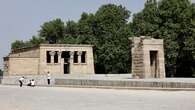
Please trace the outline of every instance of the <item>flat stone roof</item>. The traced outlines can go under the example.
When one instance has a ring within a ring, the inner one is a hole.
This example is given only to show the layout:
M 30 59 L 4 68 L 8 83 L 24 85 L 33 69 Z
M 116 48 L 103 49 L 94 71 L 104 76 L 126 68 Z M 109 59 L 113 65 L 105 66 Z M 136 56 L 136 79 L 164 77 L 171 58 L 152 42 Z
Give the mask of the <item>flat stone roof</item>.
M 40 44 L 40 47 L 93 47 L 93 45 L 83 44 Z
M 31 50 L 34 49 L 40 48 L 39 47 L 39 45 L 34 46 L 30 47 L 25 47 L 21 48 L 11 49 L 11 53 L 18 53 Z
M 17 53 L 27 51 L 34 49 L 38 49 L 40 47 L 92 47 L 95 45 L 81 44 L 41 44 L 34 46 L 30 47 L 26 47 L 14 49 L 11 50 L 11 53 Z

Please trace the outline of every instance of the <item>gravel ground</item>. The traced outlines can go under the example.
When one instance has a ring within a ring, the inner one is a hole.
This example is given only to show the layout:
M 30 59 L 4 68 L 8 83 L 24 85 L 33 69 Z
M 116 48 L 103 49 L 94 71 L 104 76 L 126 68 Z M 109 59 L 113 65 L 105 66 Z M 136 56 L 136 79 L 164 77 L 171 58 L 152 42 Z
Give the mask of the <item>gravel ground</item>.
M 195 91 L 164 91 L 142 90 L 124 90 L 106 89 L 84 88 L 76 88 L 54 87 L 27 87 L 25 86 L 21 88 L 17 86 L 8 86 L 0 85 L 0 109 L 3 110 L 195 110 Z

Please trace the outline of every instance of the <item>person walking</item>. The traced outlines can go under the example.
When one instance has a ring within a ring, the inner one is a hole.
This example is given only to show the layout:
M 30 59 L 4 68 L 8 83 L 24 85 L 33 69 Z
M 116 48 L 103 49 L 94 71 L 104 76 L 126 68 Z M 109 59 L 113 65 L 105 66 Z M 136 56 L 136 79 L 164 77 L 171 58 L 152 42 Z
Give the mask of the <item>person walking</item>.
M 19 79 L 20 87 L 24 86 L 23 85 L 24 77 L 22 77 Z
M 49 86 L 50 84 L 51 76 L 49 72 L 48 71 L 47 78 L 47 82 Z

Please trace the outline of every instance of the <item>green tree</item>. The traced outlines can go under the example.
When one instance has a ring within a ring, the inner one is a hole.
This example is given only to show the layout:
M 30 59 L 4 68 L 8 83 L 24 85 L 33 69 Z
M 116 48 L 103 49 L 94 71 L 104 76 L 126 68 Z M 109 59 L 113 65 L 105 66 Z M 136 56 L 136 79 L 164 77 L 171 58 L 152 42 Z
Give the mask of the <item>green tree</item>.
M 95 14 L 95 20 L 93 23 L 93 30 L 95 31 L 95 35 L 98 42 L 96 46 L 96 52 L 95 50 L 96 58 L 97 58 L 96 63 L 99 67 L 104 68 L 104 71 L 100 71 L 100 72 L 111 73 L 128 72 L 126 71 L 130 69 L 129 63 L 130 65 L 129 58 L 129 52 L 128 37 L 131 35 L 127 31 L 126 29 L 128 25 L 127 24 L 128 20 L 130 16 L 130 11 L 120 5 L 119 6 L 112 4 L 107 4 L 109 5 L 104 5 L 101 7 L 99 9 Z
M 95 23 L 95 19 L 94 14 L 90 14 L 83 12 L 85 13 L 82 13 L 80 20 L 78 22 L 78 31 L 80 35 L 94 35 L 94 31 L 93 30 L 95 27 L 92 25 Z
M 76 22 L 72 21 L 68 21 L 67 23 L 66 21 L 65 32 L 65 37 L 68 36 L 77 37 L 78 33 L 78 24 Z
M 119 6 L 112 4 L 107 4 L 109 5 L 104 5 L 100 7 L 98 11 L 95 14 L 96 24 L 97 30 L 95 31 L 102 31 L 97 33 L 99 33 L 103 34 L 112 33 L 117 31 L 122 28 L 120 27 L 123 26 L 126 24 L 127 24 L 128 20 L 130 16 L 130 11 L 120 5 Z
M 43 38 L 51 43 L 55 43 L 59 41 L 58 40 L 62 38 L 64 35 L 65 28 L 64 23 L 61 19 L 60 20 L 59 18 L 48 22 L 46 22 L 41 26 L 41 30 L 39 32 L 39 36 L 43 37 Z
M 134 15 L 133 21 L 131 25 L 135 35 L 148 35 L 157 38 L 164 38 L 165 48 L 166 68 L 168 77 L 170 75 L 185 77 L 191 77 L 193 73 L 194 67 L 195 69 L 194 60 L 194 54 L 193 54 L 195 50 L 194 47 L 195 42 L 194 31 L 194 23 L 193 25 L 194 17 L 194 7 L 190 1 L 188 0 L 162 0 L 157 3 L 156 0 L 148 0 L 145 5 L 145 8 L 140 12 Z
M 135 35 L 140 36 L 152 36 L 157 37 L 156 32 L 158 32 L 159 26 L 158 24 L 162 21 L 161 20 L 159 17 L 159 13 L 158 13 L 159 11 L 158 6 L 156 0 L 147 0 L 145 4 L 145 5 L 144 9 L 140 12 L 136 14 L 134 14 L 133 18 L 132 27 L 133 25 L 132 30 L 133 31 Z
M 28 41 L 31 46 L 36 46 L 44 42 L 45 42 L 43 38 L 34 36 L 32 36 L 32 38 Z
M 32 38 L 30 40 L 26 41 L 20 40 L 16 40 L 16 41 L 12 43 L 11 48 L 13 49 L 24 48 L 31 47 L 39 45 L 39 44 L 45 42 L 43 41 L 45 40 L 40 37 L 32 36 Z
M 17 40 L 11 44 L 11 48 L 13 49 L 22 48 L 23 48 L 27 45 L 23 42 L 25 41 L 19 40 Z

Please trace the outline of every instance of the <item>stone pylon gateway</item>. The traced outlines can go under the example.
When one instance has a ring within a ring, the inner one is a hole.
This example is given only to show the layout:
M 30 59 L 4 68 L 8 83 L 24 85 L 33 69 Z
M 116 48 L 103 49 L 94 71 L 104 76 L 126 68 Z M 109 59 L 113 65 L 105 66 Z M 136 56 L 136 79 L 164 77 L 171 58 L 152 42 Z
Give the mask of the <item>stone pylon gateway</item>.
M 142 36 L 140 37 L 135 37 L 129 38 L 131 42 L 131 46 L 132 62 L 132 77 L 135 78 L 165 78 L 165 69 L 164 58 L 164 54 L 163 39 L 155 39 L 150 37 Z

